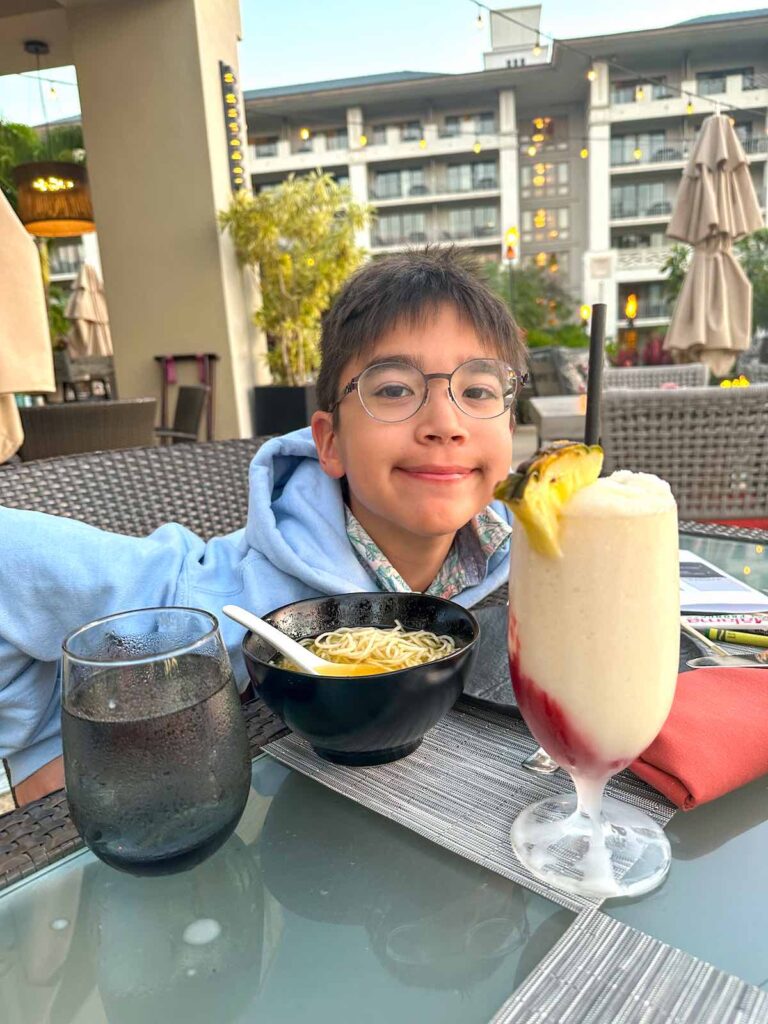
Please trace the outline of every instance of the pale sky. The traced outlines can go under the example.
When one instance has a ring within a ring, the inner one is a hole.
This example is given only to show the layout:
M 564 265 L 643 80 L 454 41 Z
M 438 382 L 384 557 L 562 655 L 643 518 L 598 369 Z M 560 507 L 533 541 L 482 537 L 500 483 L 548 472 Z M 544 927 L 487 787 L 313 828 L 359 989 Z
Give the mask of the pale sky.
M 324 0 L 292 0 L 289 7 L 275 0 L 241 0 L 243 39 L 240 52 L 241 86 L 248 89 L 402 70 L 454 73 L 481 70 L 483 50 L 489 48 L 489 28 L 476 29 L 477 7 L 469 0 Z M 561 38 L 653 28 L 709 14 L 756 10 L 768 7 L 768 0 L 755 4 L 739 0 L 648 0 L 629 5 L 609 0 L 543 0 L 542 31 Z M 43 116 L 34 75 L 0 77 L 0 118 L 38 124 Z M 62 68 L 42 73 L 70 84 L 44 84 L 48 117 L 53 120 L 80 112 L 73 68 Z M 491 2 L 489 7 L 513 7 L 513 3 Z

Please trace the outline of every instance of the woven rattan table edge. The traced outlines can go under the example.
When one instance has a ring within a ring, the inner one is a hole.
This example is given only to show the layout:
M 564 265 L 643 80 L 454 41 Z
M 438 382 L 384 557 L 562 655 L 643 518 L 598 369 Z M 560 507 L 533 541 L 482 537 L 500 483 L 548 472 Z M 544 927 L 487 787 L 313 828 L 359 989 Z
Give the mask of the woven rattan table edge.
M 679 531 L 684 534 L 724 540 L 764 543 L 768 541 L 768 529 L 757 528 L 739 525 L 730 525 L 694 520 L 681 520 L 679 524 Z
M 35 802 L 0 816 L 0 892 L 12 885 L 55 863 L 84 845 L 71 820 L 64 790 L 59 790 Z M 252 758 L 260 753 L 267 742 L 277 738 L 288 731 L 280 719 L 257 697 L 243 706 Z

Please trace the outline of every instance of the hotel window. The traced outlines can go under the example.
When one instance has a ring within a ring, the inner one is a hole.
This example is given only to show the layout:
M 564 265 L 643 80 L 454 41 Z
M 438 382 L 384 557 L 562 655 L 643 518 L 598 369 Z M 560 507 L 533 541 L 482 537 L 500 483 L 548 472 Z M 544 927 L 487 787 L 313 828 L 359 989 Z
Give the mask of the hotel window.
M 610 102 L 613 104 L 621 104 L 635 102 L 636 96 L 636 91 L 639 83 L 635 81 L 611 82 L 610 89 Z
M 499 231 L 499 227 L 498 210 L 496 206 L 490 205 L 485 205 L 472 208 L 472 215 L 473 233 L 475 237 L 489 237 L 498 235 Z
M 422 195 L 427 193 L 423 167 L 418 166 L 405 169 L 401 172 L 401 191 L 404 196 Z
M 380 199 L 395 198 L 401 196 L 401 174 L 399 170 L 378 172 L 375 177 L 374 190 L 374 197 Z
M 539 269 L 553 273 L 567 274 L 569 263 L 569 254 L 567 251 L 557 252 L 553 252 L 542 250 L 534 254 L 527 255 L 524 260 L 526 265 L 535 267 Z
M 422 243 L 427 241 L 426 228 L 426 221 L 424 212 L 409 212 L 402 215 L 402 234 L 404 239 L 409 242 L 418 243 Z
M 622 134 L 611 137 L 611 162 L 613 166 L 627 165 L 640 162 L 646 162 L 658 159 L 657 154 L 663 155 L 666 148 L 666 132 L 661 130 L 652 132 Z M 636 150 L 640 152 L 639 160 L 636 154 Z
M 373 145 L 385 145 L 387 140 L 386 136 L 387 130 L 387 124 L 379 124 L 373 126 L 372 132 L 371 143 Z
M 611 217 L 615 219 L 648 216 L 665 216 L 671 212 L 671 203 L 666 197 L 664 182 L 638 184 L 630 184 L 611 187 Z
M 462 130 L 461 117 L 457 115 L 447 115 L 444 119 L 440 134 L 444 137 L 455 137 L 460 135 Z
M 540 207 L 534 210 L 527 209 L 522 212 L 522 242 L 532 242 L 541 243 L 557 241 L 566 241 L 570 238 L 569 207 L 551 208 Z
M 493 112 L 483 112 L 475 115 L 475 132 L 479 135 L 495 133 L 495 117 Z
M 338 150 L 348 148 L 348 137 L 347 128 L 342 129 L 331 129 L 326 132 L 326 145 L 328 150 Z
M 469 207 L 448 210 L 448 235 L 450 239 L 463 239 L 472 237 L 473 226 L 472 211 Z
M 401 137 L 402 141 L 417 141 L 421 139 L 423 134 L 421 121 L 415 120 L 403 123 L 401 127 Z
M 263 158 L 273 156 L 277 154 L 277 137 L 269 136 L 264 136 L 255 138 L 253 143 L 254 147 L 254 154 L 256 158 Z
M 535 163 L 523 165 L 520 172 L 521 180 L 521 194 L 523 198 L 568 195 L 569 174 L 570 170 L 568 162 L 562 162 L 554 163 L 541 160 Z

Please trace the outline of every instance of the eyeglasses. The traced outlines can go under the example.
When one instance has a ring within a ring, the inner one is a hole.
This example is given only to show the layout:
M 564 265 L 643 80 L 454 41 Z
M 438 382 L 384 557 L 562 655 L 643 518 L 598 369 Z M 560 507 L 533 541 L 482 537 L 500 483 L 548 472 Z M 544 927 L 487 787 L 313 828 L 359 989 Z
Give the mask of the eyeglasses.
M 501 415 L 510 409 L 520 386 L 527 382 L 528 373 L 519 373 L 499 359 L 470 359 L 460 365 L 451 373 L 425 373 L 411 364 L 397 361 L 376 363 L 348 382 L 339 398 L 329 411 L 334 412 L 346 395 L 356 390 L 364 411 L 374 419 L 384 422 L 401 422 L 415 415 L 428 401 L 430 380 L 446 380 L 448 396 L 462 413 L 477 419 L 490 419 Z

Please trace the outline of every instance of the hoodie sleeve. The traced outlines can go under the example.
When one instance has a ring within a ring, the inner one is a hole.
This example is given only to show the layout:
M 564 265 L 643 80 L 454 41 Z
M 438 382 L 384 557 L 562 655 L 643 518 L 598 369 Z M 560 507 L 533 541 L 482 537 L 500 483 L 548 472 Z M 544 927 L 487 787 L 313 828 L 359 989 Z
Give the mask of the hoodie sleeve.
M 96 618 L 126 609 L 186 603 L 186 578 L 188 562 L 202 560 L 207 545 L 192 532 L 174 523 L 162 527 L 146 538 L 128 537 L 103 531 L 72 520 L 36 513 L 0 507 L 0 756 L 8 759 L 15 785 L 61 752 L 59 659 L 62 641 L 69 632 Z

